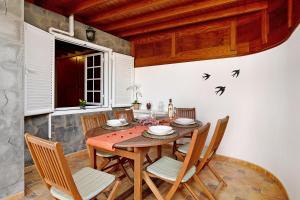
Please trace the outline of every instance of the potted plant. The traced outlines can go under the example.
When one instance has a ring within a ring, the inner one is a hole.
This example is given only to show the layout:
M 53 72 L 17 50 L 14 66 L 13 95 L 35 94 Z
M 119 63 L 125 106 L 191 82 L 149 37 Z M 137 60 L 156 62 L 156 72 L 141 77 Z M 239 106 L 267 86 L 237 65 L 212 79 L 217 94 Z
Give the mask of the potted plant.
M 140 108 L 141 103 L 139 102 L 138 97 L 142 97 L 142 93 L 139 91 L 140 87 L 139 85 L 135 84 L 132 85 L 126 89 L 129 90 L 133 90 L 135 95 L 135 99 L 132 104 L 134 110 L 139 110 Z
M 86 107 L 87 101 L 85 100 L 79 99 L 80 109 L 85 109 Z
M 139 110 L 140 108 L 141 103 L 139 103 L 137 99 L 135 100 L 134 101 L 132 104 L 134 110 Z

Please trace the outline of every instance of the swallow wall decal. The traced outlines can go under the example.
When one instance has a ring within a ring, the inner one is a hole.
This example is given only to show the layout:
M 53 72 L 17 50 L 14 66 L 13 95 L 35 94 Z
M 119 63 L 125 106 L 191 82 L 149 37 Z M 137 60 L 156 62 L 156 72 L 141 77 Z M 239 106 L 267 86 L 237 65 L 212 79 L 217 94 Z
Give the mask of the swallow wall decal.
M 203 79 L 205 80 L 209 79 L 211 75 L 206 73 L 205 72 L 202 76 Z
M 240 73 L 240 69 L 236 70 L 233 70 L 232 73 L 232 77 L 238 78 L 236 77 L 238 77 Z
M 219 86 L 215 88 L 217 90 L 215 92 L 217 96 L 219 94 L 220 97 L 224 92 L 226 87 L 224 86 Z

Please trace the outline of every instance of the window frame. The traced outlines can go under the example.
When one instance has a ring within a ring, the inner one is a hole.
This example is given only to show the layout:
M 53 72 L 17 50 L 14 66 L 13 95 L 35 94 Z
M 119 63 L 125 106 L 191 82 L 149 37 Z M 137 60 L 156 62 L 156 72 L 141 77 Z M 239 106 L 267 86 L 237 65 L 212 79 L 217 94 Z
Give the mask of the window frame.
M 108 108 L 111 109 L 111 92 L 112 82 L 111 77 L 112 73 L 110 69 L 112 68 L 112 49 L 101 46 L 96 44 L 81 40 L 61 34 L 57 33 L 53 33 L 54 37 L 55 35 L 55 40 L 58 40 L 76 45 L 81 46 L 95 50 L 103 53 L 103 78 L 104 82 L 102 86 L 100 87 L 103 87 L 104 94 L 101 94 L 104 96 L 102 105 L 88 105 L 86 106 L 86 110 L 81 110 L 79 105 L 75 107 L 67 107 L 55 108 L 53 112 L 59 114 L 57 115 L 65 114 L 63 113 L 68 114 L 85 112 L 90 111 L 90 112 L 95 111 L 107 110 Z M 55 96 L 56 98 L 55 91 L 53 97 L 53 102 L 55 102 Z M 54 67 L 53 73 L 54 79 L 55 77 L 55 69 Z
M 102 52 L 99 52 L 97 53 L 85 55 L 85 65 L 84 84 L 84 94 L 85 100 L 87 100 L 87 105 L 90 106 L 90 105 L 95 106 L 102 106 L 104 101 L 105 95 L 103 94 L 104 88 L 104 83 L 105 85 L 104 78 L 104 56 Z M 92 69 L 93 69 L 93 77 L 92 79 L 88 79 L 88 68 L 87 63 L 88 57 L 93 57 L 93 65 Z M 101 71 L 100 78 L 95 79 L 94 74 L 95 71 L 94 70 L 96 68 L 100 68 Z M 94 81 L 99 79 L 100 81 L 101 79 L 100 83 L 101 85 L 100 90 L 95 90 L 94 85 Z M 100 103 L 95 103 L 94 101 L 95 95 L 95 91 L 98 92 L 100 92 Z M 92 80 L 93 82 L 93 90 L 88 90 L 87 88 L 87 84 L 88 80 Z M 93 102 L 89 102 L 87 99 L 87 94 L 89 92 L 93 92 Z M 95 66 L 95 62 L 94 57 L 100 55 L 100 66 Z

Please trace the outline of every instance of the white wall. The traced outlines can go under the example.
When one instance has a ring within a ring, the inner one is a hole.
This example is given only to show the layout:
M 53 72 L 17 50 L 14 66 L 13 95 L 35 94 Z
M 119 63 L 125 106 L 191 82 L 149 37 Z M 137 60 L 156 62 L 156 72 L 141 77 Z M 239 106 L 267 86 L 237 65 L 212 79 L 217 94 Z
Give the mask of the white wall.
M 298 28 L 288 41 L 277 47 L 261 53 L 242 57 L 182 63 L 140 68 L 135 69 L 135 81 L 142 85 L 143 103 L 148 101 L 152 102 L 155 110 L 161 100 L 166 105 L 169 98 L 173 99 L 174 107 L 197 107 L 197 118 L 204 122 L 211 121 L 214 128 L 216 120 L 227 115 L 231 116 L 224 139 L 218 153 L 253 162 L 271 171 L 282 181 L 288 191 L 291 199 L 300 199 L 300 172 L 300 156 L 298 155 L 300 146 L 300 113 L 300 28 Z M 226 86 L 226 90 L 222 96 L 216 96 L 214 88 L 219 85 Z M 231 77 L 231 70 L 240 69 L 240 76 L 236 78 Z M 204 81 L 201 76 L 204 72 L 212 75 L 208 80 Z

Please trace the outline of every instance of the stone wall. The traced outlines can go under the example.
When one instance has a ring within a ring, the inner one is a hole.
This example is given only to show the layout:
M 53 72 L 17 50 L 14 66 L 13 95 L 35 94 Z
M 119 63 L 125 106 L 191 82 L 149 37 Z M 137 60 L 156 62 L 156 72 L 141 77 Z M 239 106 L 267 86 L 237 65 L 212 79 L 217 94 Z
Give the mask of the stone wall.
M 94 114 L 96 113 L 85 113 L 83 114 L 74 114 L 68 115 L 52 116 L 52 130 L 51 137 L 52 135 L 52 140 L 57 141 L 62 143 L 64 149 L 64 153 L 66 154 L 78 151 L 86 148 L 84 134 L 83 136 L 83 132 L 80 117 L 83 115 L 87 115 Z M 112 119 L 112 111 L 107 111 L 108 117 Z
M 86 148 L 80 117 L 84 115 L 96 114 L 93 112 L 90 113 L 78 114 L 60 115 L 51 117 L 51 140 L 60 142 L 63 145 L 64 153 L 67 154 L 82 150 Z M 25 120 L 25 132 L 28 132 L 36 136 L 41 138 L 48 139 L 48 115 L 36 115 L 38 116 L 26 117 Z M 25 147 L 25 165 L 27 166 L 33 164 L 32 159 L 26 146 Z M 108 117 L 112 118 L 113 111 L 107 111 Z
M 25 22 L 37 27 L 48 32 L 49 28 L 52 27 L 67 31 L 69 26 L 68 23 L 68 18 L 61 15 L 42 8 L 30 3 L 25 2 Z M 105 32 L 96 29 L 96 39 L 94 43 L 106 47 L 113 49 L 113 51 L 124 54 L 130 55 L 130 42 L 114 36 Z M 79 22 L 75 21 L 75 37 L 82 40 L 86 40 L 86 33 L 87 25 L 83 24 Z
M 4 1 L 0 1 L 0 198 L 24 191 L 24 157 L 23 153 L 24 149 L 23 124 L 23 119 L 24 115 L 23 110 L 24 99 L 23 94 L 23 59 L 24 55 L 23 34 L 23 18 L 24 4 L 23 0 L 10 0 L 6 2 L 6 8 Z
M 48 114 L 44 115 L 37 115 L 33 117 L 25 117 L 24 132 L 29 133 L 36 136 L 44 139 L 48 139 L 48 129 L 49 131 L 48 122 Z M 25 166 L 33 164 L 32 159 L 26 144 L 25 145 L 24 152 L 24 156 Z

